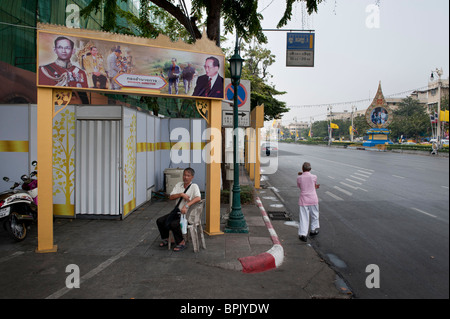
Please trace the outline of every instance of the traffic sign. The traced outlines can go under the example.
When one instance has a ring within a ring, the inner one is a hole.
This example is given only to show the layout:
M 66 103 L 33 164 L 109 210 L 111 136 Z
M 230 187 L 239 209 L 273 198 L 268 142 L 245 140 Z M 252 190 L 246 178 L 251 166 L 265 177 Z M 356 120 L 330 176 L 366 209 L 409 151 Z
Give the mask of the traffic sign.
M 315 33 L 288 33 L 287 37 L 286 66 L 291 67 L 291 66 L 298 67 L 314 67 Z
M 238 116 L 239 120 L 238 123 L 238 127 L 248 127 L 251 125 L 250 120 L 250 108 L 251 104 L 250 102 L 251 84 L 249 80 L 242 80 L 238 89 Z M 233 106 L 234 105 L 224 102 L 222 104 L 223 117 L 222 115 L 222 127 L 233 127 L 233 113 L 234 109 Z M 229 101 L 234 102 L 234 87 L 231 83 L 231 79 L 227 78 L 225 81 L 225 98 Z
M 249 80 L 242 80 L 238 89 L 238 103 L 239 111 L 246 111 L 250 112 L 251 90 L 251 84 Z M 227 78 L 225 80 L 225 99 L 234 102 L 234 87 L 231 83 L 231 79 Z M 233 109 L 232 105 L 223 102 L 222 106 L 222 110 L 232 111 Z
M 243 84 L 240 84 L 239 88 L 238 86 L 238 103 L 239 101 L 238 107 L 240 108 L 245 105 L 246 102 L 248 97 L 247 91 L 244 85 Z M 229 84 L 226 88 L 225 93 L 226 91 L 226 98 L 231 101 L 235 101 L 234 100 L 235 87 L 231 84 Z
M 238 116 L 238 127 L 250 127 L 250 112 L 246 111 L 240 111 L 239 109 Z M 232 128 L 233 126 L 233 115 L 234 115 L 233 111 L 223 111 L 222 118 L 223 127 L 228 127 Z

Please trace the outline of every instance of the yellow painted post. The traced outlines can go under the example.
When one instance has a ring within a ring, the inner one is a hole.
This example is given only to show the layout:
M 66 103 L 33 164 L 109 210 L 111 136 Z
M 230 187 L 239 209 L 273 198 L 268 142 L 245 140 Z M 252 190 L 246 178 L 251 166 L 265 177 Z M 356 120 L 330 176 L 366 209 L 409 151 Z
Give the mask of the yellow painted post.
M 221 133 L 222 121 L 222 100 L 211 100 L 206 103 L 209 103 L 209 113 L 208 117 L 209 123 L 209 128 L 211 131 L 211 136 L 208 142 L 210 146 L 205 149 L 207 156 L 207 178 L 206 185 L 207 189 L 206 198 L 206 227 L 205 232 L 209 235 L 219 235 L 223 234 L 220 228 L 220 205 L 221 165 L 222 155 L 221 157 L 222 143 Z
M 261 155 L 260 146 L 260 128 L 256 128 L 255 131 L 255 147 L 256 157 L 255 155 L 256 160 L 254 166 L 254 187 L 257 189 L 261 188 L 260 187 L 260 153 Z
M 245 134 L 244 141 L 244 166 L 248 173 L 250 173 L 249 160 L 249 150 L 250 144 L 249 133 L 249 129 L 247 128 L 244 129 Z
M 40 253 L 57 252 L 57 247 L 53 242 L 53 161 L 53 111 L 54 107 L 53 94 L 53 89 L 49 88 L 38 88 L 37 97 L 38 97 L 37 116 L 37 152 L 38 168 L 39 190 L 38 215 L 38 246 L 35 252 Z
M 255 132 L 255 147 L 254 147 L 256 155 L 255 157 L 254 174 L 254 186 L 256 189 L 260 189 L 260 158 L 261 154 L 260 145 L 260 130 L 264 125 L 264 105 L 261 105 L 252 110 L 251 116 L 252 126 Z
M 249 177 L 252 182 L 255 178 L 255 158 L 256 160 L 255 153 L 255 131 L 252 127 L 247 129 L 248 143 L 248 150 L 247 148 L 248 154 L 248 167 Z

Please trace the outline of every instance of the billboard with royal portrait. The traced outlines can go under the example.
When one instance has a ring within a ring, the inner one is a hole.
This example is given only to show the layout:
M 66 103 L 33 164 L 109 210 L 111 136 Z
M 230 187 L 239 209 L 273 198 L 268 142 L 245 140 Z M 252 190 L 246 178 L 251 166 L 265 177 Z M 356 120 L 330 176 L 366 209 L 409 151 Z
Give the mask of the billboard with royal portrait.
M 197 97 L 224 99 L 224 91 L 225 57 L 221 55 L 162 47 L 102 39 L 93 37 L 45 31 L 40 30 L 38 34 L 38 57 L 37 86 L 42 87 L 53 87 L 82 90 L 95 90 L 116 94 L 120 92 L 155 95 L 166 95 L 184 97 L 199 96 Z

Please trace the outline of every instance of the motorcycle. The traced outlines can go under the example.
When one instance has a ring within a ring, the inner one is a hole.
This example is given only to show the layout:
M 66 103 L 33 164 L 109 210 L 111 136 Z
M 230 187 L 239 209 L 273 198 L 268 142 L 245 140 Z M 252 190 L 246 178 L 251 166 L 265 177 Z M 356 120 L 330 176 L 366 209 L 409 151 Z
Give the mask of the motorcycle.
M 15 182 L 11 188 L 7 191 L 0 193 L 0 221 L 3 220 L 3 226 L 13 239 L 17 241 L 23 241 L 26 237 L 30 225 L 37 222 L 37 179 L 32 178 L 37 175 L 36 170 L 29 175 L 22 175 L 21 179 L 22 183 Z M 2 179 L 6 182 L 11 181 L 7 176 Z M 22 190 L 15 189 L 21 185 L 22 185 Z M 36 166 L 36 161 L 34 161 L 32 166 Z

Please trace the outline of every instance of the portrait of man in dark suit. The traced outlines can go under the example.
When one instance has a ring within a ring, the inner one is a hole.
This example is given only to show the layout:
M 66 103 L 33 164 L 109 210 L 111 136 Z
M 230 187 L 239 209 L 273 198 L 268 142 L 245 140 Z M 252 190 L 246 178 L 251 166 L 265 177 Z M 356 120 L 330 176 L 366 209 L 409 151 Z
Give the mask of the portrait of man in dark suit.
M 205 67 L 206 74 L 198 78 L 195 89 L 194 88 L 193 96 L 201 96 L 208 97 L 223 98 L 224 80 L 219 74 L 220 63 L 218 59 L 214 57 L 210 57 L 206 59 L 204 69 Z

